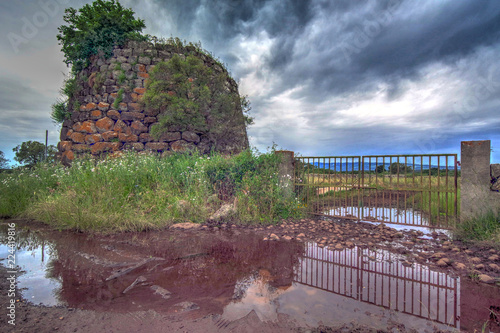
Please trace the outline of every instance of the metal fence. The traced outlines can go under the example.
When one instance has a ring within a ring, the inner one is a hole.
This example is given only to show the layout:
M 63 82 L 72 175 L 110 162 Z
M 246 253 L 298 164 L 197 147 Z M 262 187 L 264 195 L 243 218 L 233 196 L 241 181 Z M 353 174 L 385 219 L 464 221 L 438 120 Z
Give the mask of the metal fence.
M 459 193 L 458 189 L 460 172 L 456 154 L 436 154 L 432 155 L 386 155 L 311 157 L 296 157 L 295 162 L 295 184 L 297 192 L 313 214 L 352 219 L 421 226 L 447 228 L 453 226 L 458 218 L 459 206 Z
M 443 273 L 431 271 L 428 267 L 416 264 L 406 268 L 391 252 L 356 248 L 339 251 L 333 251 L 318 246 L 314 243 L 308 243 L 305 254 L 301 259 L 300 264 L 295 272 L 295 282 L 303 284 L 329 292 L 403 313 L 459 328 L 460 306 L 460 280 Z

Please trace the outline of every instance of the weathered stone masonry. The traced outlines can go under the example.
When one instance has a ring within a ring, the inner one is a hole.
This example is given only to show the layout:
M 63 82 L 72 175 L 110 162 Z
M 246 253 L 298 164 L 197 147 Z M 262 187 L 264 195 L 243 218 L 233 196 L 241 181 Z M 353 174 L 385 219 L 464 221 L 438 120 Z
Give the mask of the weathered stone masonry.
M 172 151 L 179 152 L 195 148 L 205 153 L 212 149 L 225 153 L 236 153 L 248 147 L 248 141 L 244 119 L 240 105 L 237 106 L 241 117 L 237 127 L 228 132 L 231 137 L 214 145 L 208 138 L 207 133 L 184 131 L 173 131 L 165 133 L 156 141 L 150 134 L 151 126 L 158 121 L 159 110 L 146 110 L 141 101 L 146 90 L 146 82 L 151 71 L 158 62 L 170 60 L 175 53 L 183 57 L 188 53 L 193 54 L 203 60 L 206 65 L 219 72 L 225 70 L 210 57 L 197 52 L 194 47 L 186 47 L 179 51 L 172 45 L 155 45 L 143 42 L 128 42 L 123 48 L 115 48 L 111 58 L 95 57 L 87 68 L 78 73 L 77 80 L 79 87 L 78 96 L 70 100 L 68 106 L 72 112 L 71 119 L 64 121 L 58 146 L 63 162 L 69 163 L 77 156 L 85 154 L 99 155 L 106 152 L 114 152 L 125 149 L 140 151 L 146 150 L 160 152 Z M 232 93 L 238 93 L 236 82 L 229 78 L 227 86 Z M 122 98 L 116 108 L 112 106 L 117 98 Z

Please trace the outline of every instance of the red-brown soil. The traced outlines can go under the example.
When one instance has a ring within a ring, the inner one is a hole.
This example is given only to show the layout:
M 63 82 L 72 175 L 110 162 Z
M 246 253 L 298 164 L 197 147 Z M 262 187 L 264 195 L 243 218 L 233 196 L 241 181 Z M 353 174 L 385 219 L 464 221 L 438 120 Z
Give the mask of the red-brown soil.
M 258 270 L 268 277 L 269 284 L 277 288 L 287 288 L 292 282 L 292 273 L 289 268 L 301 250 L 300 243 L 314 240 L 319 246 L 339 250 L 356 247 L 374 249 L 386 249 L 405 258 L 404 265 L 424 264 L 438 271 L 445 271 L 462 277 L 462 289 L 468 292 L 461 299 L 462 311 L 473 312 L 477 320 L 487 320 L 491 304 L 500 303 L 500 267 L 500 249 L 486 246 L 471 246 L 450 240 L 443 233 L 433 233 L 427 236 L 417 231 L 400 231 L 381 225 L 318 218 L 284 222 L 276 226 L 241 226 L 213 223 L 189 230 L 167 230 L 106 235 L 75 234 L 71 242 L 64 243 L 60 240 L 72 232 L 57 232 L 32 221 L 13 221 L 21 228 L 46 233 L 50 240 L 58 243 L 59 262 L 61 266 L 53 268 L 52 274 L 61 277 L 63 281 L 62 293 L 69 305 L 52 307 L 34 305 L 17 296 L 15 326 L 8 325 L 6 314 L 0 315 L 0 331 L 13 332 L 240 332 L 373 332 L 372 328 L 351 323 L 336 327 L 305 327 L 288 316 L 280 314 L 275 322 L 262 322 L 254 311 L 235 321 L 227 321 L 221 317 L 221 308 L 232 300 L 235 289 L 235 281 L 252 270 Z M 7 270 L 0 266 L 0 307 L 4 310 L 9 303 Z M 168 286 L 171 297 L 145 297 L 141 290 L 157 286 Z M 206 261 L 195 259 L 209 256 L 215 265 L 226 268 L 223 272 L 213 271 L 206 267 Z M 481 330 L 480 323 L 462 320 L 462 329 L 468 331 Z M 181 308 L 178 303 L 186 299 L 193 300 L 200 309 Z M 386 331 L 411 332 L 402 323 L 394 323 Z M 490 317 L 491 332 L 500 332 L 500 326 L 496 326 L 495 318 Z M 132 285 L 127 300 L 113 294 L 121 293 Z M 90 247 L 89 238 L 104 245 L 99 248 Z M 204 278 L 212 281 L 210 291 L 203 287 Z M 140 276 L 146 276 L 148 282 L 136 281 Z M 127 274 L 126 267 L 133 268 L 133 274 Z M 239 264 L 231 267 L 234 257 Z M 221 230 L 231 230 L 230 237 Z M 87 253 L 83 260 L 77 253 Z M 130 262 L 140 263 L 131 267 Z M 100 264 L 89 266 L 88 262 Z M 479 283 L 481 279 L 490 283 Z

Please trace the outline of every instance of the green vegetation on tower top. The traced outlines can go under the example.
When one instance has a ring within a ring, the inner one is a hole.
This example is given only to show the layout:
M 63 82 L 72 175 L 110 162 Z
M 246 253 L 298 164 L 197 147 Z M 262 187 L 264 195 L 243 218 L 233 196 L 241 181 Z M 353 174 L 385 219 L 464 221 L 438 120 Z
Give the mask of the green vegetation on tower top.
M 71 7 L 65 10 L 64 21 L 69 25 L 63 25 L 58 28 L 59 32 L 57 38 L 64 54 L 65 58 L 65 62 L 68 66 L 72 66 L 73 74 L 88 66 L 91 56 L 101 54 L 107 58 L 111 57 L 114 45 L 123 45 L 125 41 L 129 39 L 136 40 L 144 40 L 147 38 L 140 34 L 145 25 L 143 19 L 136 19 L 132 10 L 123 7 L 118 1 L 112 0 L 96 0 L 91 4 L 87 4 L 78 10 Z
M 150 77 L 146 85 L 146 92 L 143 99 L 146 109 L 155 110 L 159 112 L 158 122 L 152 126 L 151 133 L 157 140 L 163 134 L 170 131 L 190 131 L 206 134 L 211 144 L 226 140 L 238 135 L 236 131 L 250 118 L 242 119 L 242 105 L 246 112 L 249 108 L 249 102 L 244 98 L 240 99 L 236 85 L 223 68 L 219 70 L 209 67 L 197 56 L 190 54 L 184 57 L 176 54 L 168 61 L 158 63 L 150 73 Z

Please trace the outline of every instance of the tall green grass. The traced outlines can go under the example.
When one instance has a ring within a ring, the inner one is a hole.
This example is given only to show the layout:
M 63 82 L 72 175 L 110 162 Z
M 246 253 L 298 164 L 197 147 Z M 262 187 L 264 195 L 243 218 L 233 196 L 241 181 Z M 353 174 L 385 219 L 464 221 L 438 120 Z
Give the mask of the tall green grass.
M 58 180 L 57 172 L 61 172 L 63 168 L 57 168 L 47 165 L 42 165 L 33 169 L 16 169 L 0 173 L 0 218 L 11 217 L 15 217 L 21 214 L 36 201 L 47 196 L 57 186 Z
M 484 215 L 476 218 L 462 221 L 457 225 L 454 231 L 454 238 L 465 241 L 494 241 L 497 245 L 500 244 L 500 210 L 496 212 L 490 211 Z
M 221 155 L 202 156 L 195 154 L 173 154 L 163 158 L 152 154 L 127 152 L 118 157 L 99 160 L 89 159 L 77 159 L 69 169 L 59 165 L 40 165 L 30 170 L 17 170 L 10 174 L 0 174 L 0 215 L 13 217 L 20 216 L 40 220 L 57 227 L 81 230 L 107 231 L 141 230 L 162 227 L 175 222 L 205 222 L 224 204 L 229 203 L 236 207 L 230 217 L 236 223 L 273 223 L 281 218 L 298 217 L 302 215 L 297 198 L 286 198 L 278 184 L 278 172 L 279 156 L 272 153 L 258 155 L 249 151 L 245 151 L 229 158 Z
M 414 208 L 430 214 L 431 221 L 436 222 L 445 219 L 446 216 L 452 224 L 458 216 L 460 209 L 460 187 L 458 187 L 456 196 L 454 192 L 423 192 L 415 194 L 415 196 L 407 200 L 408 204 L 413 204 Z M 456 199 L 456 206 L 455 203 L 455 197 Z

